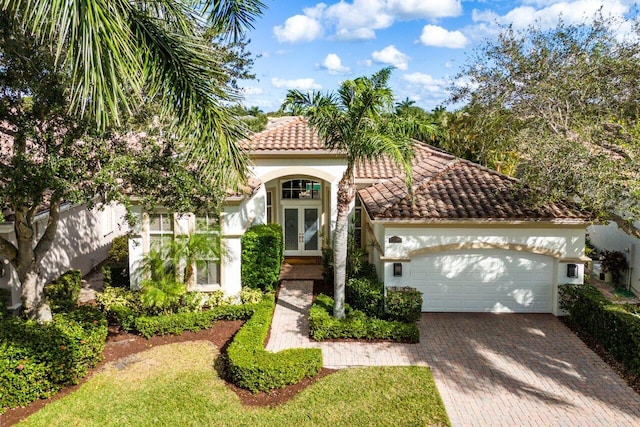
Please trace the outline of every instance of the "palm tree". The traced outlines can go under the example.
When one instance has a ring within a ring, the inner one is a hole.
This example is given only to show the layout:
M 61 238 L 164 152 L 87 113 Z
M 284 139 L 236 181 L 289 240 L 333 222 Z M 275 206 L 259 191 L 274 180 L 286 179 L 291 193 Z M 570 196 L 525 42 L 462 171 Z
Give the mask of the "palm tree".
M 408 188 L 411 189 L 411 161 L 413 156 L 411 132 L 404 121 L 393 114 L 393 95 L 388 83 L 392 68 L 385 68 L 369 77 L 361 77 L 343 82 L 337 92 L 325 94 L 317 92 L 305 93 L 295 90 L 289 90 L 281 109 L 296 114 L 302 114 L 308 118 L 310 124 L 324 140 L 326 148 L 344 153 L 347 161 L 347 167 L 339 183 L 337 197 L 337 214 L 334 239 L 334 288 L 335 300 L 334 315 L 338 318 L 344 318 L 344 309 L 349 213 L 356 191 L 354 180 L 354 168 L 358 161 L 378 158 L 383 155 L 387 156 L 405 171 Z
M 212 30 L 227 40 L 239 40 L 266 6 L 259 0 L 207 0 L 199 1 L 177 0 L 0 0 L 0 11 L 6 12 L 42 43 L 49 44 L 59 63 L 60 68 L 70 71 L 70 95 L 73 110 L 81 116 L 93 118 L 100 128 L 120 123 L 140 106 L 152 101 L 160 103 L 162 112 L 175 120 L 175 132 L 183 137 L 186 153 L 212 178 L 224 178 L 226 185 L 234 187 L 246 177 L 247 158 L 236 142 L 244 136 L 243 127 L 223 105 L 229 101 L 237 100 L 239 96 L 228 87 L 226 74 L 205 36 L 206 30 Z

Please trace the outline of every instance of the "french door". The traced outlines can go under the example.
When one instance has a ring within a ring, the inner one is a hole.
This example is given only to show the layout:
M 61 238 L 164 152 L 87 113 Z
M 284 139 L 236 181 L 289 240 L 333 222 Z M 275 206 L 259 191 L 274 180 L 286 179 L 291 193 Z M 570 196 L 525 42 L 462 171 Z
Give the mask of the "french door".
M 321 254 L 320 249 L 320 239 L 319 235 L 320 225 L 320 208 L 316 206 L 285 206 L 283 209 L 283 222 L 285 253 L 286 256 L 318 256 Z

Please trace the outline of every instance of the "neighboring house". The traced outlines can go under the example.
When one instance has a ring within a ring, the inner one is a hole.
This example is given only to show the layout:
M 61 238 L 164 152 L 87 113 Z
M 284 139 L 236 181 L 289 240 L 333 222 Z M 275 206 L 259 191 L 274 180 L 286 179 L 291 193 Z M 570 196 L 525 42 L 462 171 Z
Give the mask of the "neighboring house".
M 52 281 L 69 269 L 77 269 L 82 271 L 83 275 L 87 273 L 106 258 L 114 237 L 125 233 L 129 230 L 125 220 L 125 208 L 118 205 L 109 205 L 100 210 L 96 208 L 89 210 L 85 206 L 65 204 L 61 208 L 60 219 L 53 244 L 41 264 L 41 278 L 47 282 Z M 11 288 L 11 305 L 15 307 L 20 303 L 20 285 L 15 271 L 9 263 L 0 254 L 0 288 Z M 5 222 L 0 224 L 0 236 L 15 243 L 14 225 L 11 213 L 6 213 Z M 37 214 L 35 220 L 39 238 L 45 230 L 49 214 L 46 209 Z
M 416 142 L 414 172 L 413 205 L 396 167 L 385 158 L 356 165 L 356 182 L 360 190 L 353 211 L 356 238 L 368 249 L 379 276 L 386 286 L 412 286 L 423 292 L 423 311 L 514 312 L 545 312 L 559 314 L 558 288 L 565 283 L 582 283 L 587 217 L 561 203 L 554 203 L 535 208 L 528 206 L 514 179 Z M 273 120 L 265 131 L 255 134 L 248 143 L 254 175 L 245 194 L 228 198 L 220 220 L 220 234 L 223 254 L 220 260 L 209 260 L 204 271 L 198 271 L 190 288 L 204 291 L 222 289 L 229 297 L 238 295 L 241 284 L 241 235 L 253 224 L 276 222 L 284 226 L 285 256 L 320 257 L 323 245 L 328 244 L 335 221 L 337 185 L 346 168 L 346 161 L 341 153 L 326 150 L 321 140 L 303 118 L 287 117 Z M 137 266 L 153 245 L 179 234 L 195 233 L 207 219 L 189 214 L 146 213 L 137 207 L 140 225 L 130 240 L 130 265 L 133 287 L 140 283 Z
M 614 222 L 603 225 L 592 225 L 587 230 L 588 236 L 592 244 L 596 247 L 598 251 L 609 250 L 614 250 L 624 252 L 630 267 L 622 276 L 622 281 L 625 286 L 630 288 L 636 295 L 640 295 L 640 252 L 640 239 L 626 233 Z M 633 225 L 640 228 L 640 222 L 637 222 Z M 595 275 L 599 271 L 594 271 Z

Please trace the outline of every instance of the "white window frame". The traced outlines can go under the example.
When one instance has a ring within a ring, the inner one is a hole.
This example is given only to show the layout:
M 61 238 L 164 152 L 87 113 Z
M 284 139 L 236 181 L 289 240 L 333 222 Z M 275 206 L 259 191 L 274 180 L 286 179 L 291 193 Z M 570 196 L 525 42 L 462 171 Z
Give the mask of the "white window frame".
M 195 286 L 201 289 L 203 288 L 207 289 L 220 287 L 221 277 L 221 266 L 220 257 L 215 258 L 197 259 L 194 266 L 195 282 Z M 195 221 L 194 232 L 198 234 L 215 234 L 219 235 L 219 229 L 213 228 L 214 224 L 217 228 L 218 222 L 217 220 L 207 214 L 202 215 L 195 215 Z M 200 277 L 202 268 L 199 268 L 204 262 L 204 270 L 206 270 L 207 278 L 207 283 L 200 283 Z M 204 230 L 198 228 L 198 222 L 204 218 L 206 226 Z M 215 277 L 212 281 L 210 274 L 211 274 L 210 265 L 215 264 Z
M 174 231 L 175 227 L 173 214 L 169 213 L 163 213 L 162 212 L 158 213 L 148 214 L 149 223 L 150 249 L 153 250 L 162 250 L 164 245 L 163 246 L 163 241 L 167 238 L 174 239 Z M 155 216 L 158 218 L 159 226 L 159 230 L 152 230 L 152 224 Z M 155 247 L 154 246 L 153 241 L 159 237 L 160 245 Z M 165 229 L 165 225 L 163 219 L 168 219 L 169 227 Z

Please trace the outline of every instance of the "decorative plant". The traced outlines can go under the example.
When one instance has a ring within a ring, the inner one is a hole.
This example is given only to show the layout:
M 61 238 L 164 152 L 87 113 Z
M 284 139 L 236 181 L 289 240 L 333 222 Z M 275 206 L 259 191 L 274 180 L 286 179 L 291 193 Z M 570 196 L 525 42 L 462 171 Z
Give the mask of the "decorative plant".
M 623 271 L 627 270 L 629 266 L 628 262 L 623 252 L 619 251 L 615 251 L 603 250 L 601 257 L 601 265 L 602 271 L 606 273 L 608 272 L 612 274 L 612 279 L 614 284 L 619 284 Z

